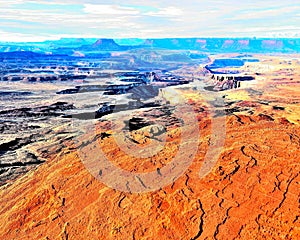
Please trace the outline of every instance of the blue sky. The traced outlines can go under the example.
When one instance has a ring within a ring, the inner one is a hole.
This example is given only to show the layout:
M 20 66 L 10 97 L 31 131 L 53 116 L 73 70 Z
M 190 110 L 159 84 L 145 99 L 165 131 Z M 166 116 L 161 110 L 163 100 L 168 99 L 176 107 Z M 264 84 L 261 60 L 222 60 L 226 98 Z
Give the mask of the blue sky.
M 300 37 L 300 0 L 295 0 L 245 0 L 188 0 L 184 1 L 174 0 L 170 1 L 162 0 L 145 1 L 131 0 L 126 1 L 90 0 L 67 0 L 63 1 L 55 0 L 0 0 L 0 41 L 41 41 L 47 39 L 58 39 L 62 37 L 88 37 L 129 38 L 152 38 L 175 37 L 292 37 Z

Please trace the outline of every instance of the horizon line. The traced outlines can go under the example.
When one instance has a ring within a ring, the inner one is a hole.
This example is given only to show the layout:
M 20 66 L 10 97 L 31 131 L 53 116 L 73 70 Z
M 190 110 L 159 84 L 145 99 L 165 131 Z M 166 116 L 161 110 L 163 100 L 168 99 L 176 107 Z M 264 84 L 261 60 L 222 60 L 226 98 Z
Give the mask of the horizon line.
M 210 36 L 196 37 L 175 37 L 177 36 L 171 37 L 151 37 L 147 38 L 133 37 L 96 37 L 98 36 L 92 37 L 77 37 L 75 36 L 73 37 L 69 36 L 71 37 L 47 38 L 43 38 L 39 40 L 27 40 L 21 41 L 17 40 L 1 40 L 0 38 L 0 43 L 41 43 L 49 41 L 58 41 L 66 39 L 84 39 L 82 40 L 89 39 L 93 39 L 98 40 L 102 39 L 123 40 L 140 40 L 171 39 L 204 39 L 202 40 L 209 39 L 228 39 L 232 40 L 236 39 L 251 40 L 275 40 L 294 39 L 292 40 L 299 39 L 300 41 L 300 37 L 257 37 L 255 36 L 251 37 L 247 36 L 243 37 L 214 37 Z

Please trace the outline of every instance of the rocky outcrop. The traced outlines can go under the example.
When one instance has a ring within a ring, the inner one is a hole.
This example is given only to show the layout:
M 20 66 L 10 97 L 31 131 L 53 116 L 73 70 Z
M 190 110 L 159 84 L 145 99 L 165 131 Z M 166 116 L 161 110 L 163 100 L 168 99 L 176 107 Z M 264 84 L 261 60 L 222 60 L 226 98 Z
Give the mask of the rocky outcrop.
M 7 110 L 4 110 L 0 111 L 0 116 L 8 118 L 9 117 L 33 117 L 58 116 L 63 115 L 62 111 L 63 111 L 75 108 L 74 107 L 73 105 L 66 102 L 58 102 L 51 105 L 33 108 L 19 108 Z
M 7 120 L 0 120 L 0 185 L 3 185 L 9 181 L 11 181 L 27 172 L 46 161 L 45 159 L 51 155 L 57 154 L 62 149 L 58 145 L 62 145 L 63 139 L 73 136 L 70 130 L 63 133 L 59 130 L 52 130 L 56 125 L 65 124 L 66 122 L 59 120 L 56 124 L 53 118 L 56 117 L 61 116 L 63 111 L 74 108 L 74 106 L 65 102 L 57 102 L 52 104 L 39 107 L 18 108 L 0 111 L 0 117 Z M 49 148 L 52 144 L 54 145 Z
M 227 118 L 227 135 L 226 144 L 217 164 L 209 175 L 201 180 L 198 175 L 206 149 L 209 143 L 209 121 L 202 120 L 200 124 L 202 129 L 201 146 L 193 163 L 185 174 L 172 184 L 152 193 L 138 194 L 122 193 L 107 187 L 90 175 L 81 162 L 78 154 L 72 144 L 62 150 L 61 154 L 25 177 L 18 180 L 11 186 L 1 187 L 1 237 L 13 239 L 22 236 L 32 239 L 66 237 L 70 239 L 76 238 L 103 239 L 142 239 L 151 236 L 158 236 L 162 239 L 253 239 L 280 238 L 294 239 L 299 237 L 299 215 L 296 209 L 299 196 L 298 183 L 300 179 L 297 153 L 300 144 L 295 141 L 300 134 L 299 128 L 291 124 L 285 124 L 284 129 L 277 123 L 252 117 L 250 121 L 240 120 L 234 116 Z M 175 130 L 169 133 L 170 141 L 168 146 L 169 150 L 163 153 L 163 158 L 158 156 L 152 157 L 150 161 L 129 157 L 119 152 L 112 136 L 107 134 L 106 139 L 89 141 L 85 144 L 77 147 L 77 150 L 82 151 L 89 157 L 93 156 L 93 148 L 101 146 L 109 158 L 116 164 L 131 171 L 148 171 L 152 169 L 159 171 L 176 153 L 176 141 L 180 139 L 180 133 Z M 136 144 L 145 144 L 135 134 Z M 146 135 L 147 129 L 141 128 L 139 134 Z M 106 124 L 102 123 L 98 126 L 100 131 Z M 294 133 L 290 137 L 287 133 Z M 235 130 L 239 125 L 239 131 Z
M 183 144 L 196 144 L 192 140 L 196 133 L 188 125 L 184 125 L 173 113 L 180 104 L 135 112 L 131 120 L 132 127 L 124 130 L 129 134 L 118 134 L 128 116 L 118 115 L 119 122 L 110 119 L 94 122 L 86 127 L 81 121 L 79 125 L 81 130 L 86 128 L 86 132 L 75 138 L 66 138 L 46 148 L 43 157 L 47 160 L 44 164 L 18 179 L 5 185 L 0 188 L 0 239 L 204 239 L 287 239 L 291 240 L 300 238 L 299 191 L 300 174 L 299 155 L 300 140 L 299 115 L 299 83 L 274 85 L 273 76 L 267 76 L 263 81 L 258 81 L 255 89 L 245 88 L 214 95 L 211 92 L 205 100 L 205 94 L 187 87 L 180 90 L 180 95 L 185 97 L 188 103 L 194 110 L 200 131 L 196 154 L 187 170 L 175 181 L 152 192 L 136 193 L 129 191 L 123 192 L 109 187 L 92 176 L 83 163 L 91 159 L 100 160 L 100 156 L 105 156 L 113 165 L 132 173 L 145 173 L 154 172 L 159 179 L 163 172 L 163 167 L 170 163 L 179 152 L 184 129 L 189 137 Z M 225 116 L 226 138 L 215 164 L 209 173 L 203 177 L 199 177 L 207 151 L 214 144 L 212 136 L 213 122 Z M 146 158 L 142 157 L 143 147 L 156 140 L 159 144 L 163 134 L 166 134 L 162 150 Z M 136 149 L 142 149 L 128 154 L 120 149 L 117 140 L 118 135 L 124 141 L 134 142 Z M 215 103 L 215 114 L 209 113 L 208 104 L 219 102 L 219 97 L 224 100 L 224 109 Z M 182 159 L 183 163 L 190 155 L 190 151 L 183 151 Z M 66 131 L 55 129 L 57 138 Z M 105 168 L 101 166 L 97 174 L 103 176 Z M 147 184 L 137 178 L 141 187 L 147 188 Z M 111 179 L 118 180 L 119 176 L 112 172 Z M 185 111 L 187 118 L 192 116 Z M 285 107 L 279 109 L 273 106 Z M 49 151 L 57 149 L 56 153 Z
M 94 50 L 103 51 L 119 51 L 123 50 L 123 51 L 128 49 L 128 47 L 121 46 L 116 43 L 113 39 L 98 39 L 94 44 L 90 45 L 84 45 L 78 48 L 77 50 L 82 51 L 96 51 Z

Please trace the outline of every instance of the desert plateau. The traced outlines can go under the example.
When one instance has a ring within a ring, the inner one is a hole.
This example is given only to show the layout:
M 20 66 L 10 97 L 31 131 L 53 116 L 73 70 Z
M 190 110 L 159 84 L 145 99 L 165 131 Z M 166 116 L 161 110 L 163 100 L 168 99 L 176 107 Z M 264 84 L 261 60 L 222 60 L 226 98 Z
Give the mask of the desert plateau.
M 298 51 L 285 52 L 276 45 L 273 40 L 264 40 L 260 43 L 265 52 L 255 49 L 233 51 L 233 42 L 243 48 L 246 41 L 221 39 L 223 50 L 208 49 L 204 40 L 193 40 L 197 44 L 183 49 L 180 38 L 173 47 L 163 49 L 164 41 L 147 40 L 141 48 L 120 46 L 112 40 L 100 39 L 90 44 L 77 43 L 75 55 L 68 55 L 71 50 L 66 48 L 58 48 L 64 55 L 53 52 L 52 56 L 34 52 L 19 45 L 24 51 L 0 53 L 1 62 L 0 101 L 0 239 L 123 239 L 190 239 L 287 239 L 294 240 L 300 238 L 300 58 Z

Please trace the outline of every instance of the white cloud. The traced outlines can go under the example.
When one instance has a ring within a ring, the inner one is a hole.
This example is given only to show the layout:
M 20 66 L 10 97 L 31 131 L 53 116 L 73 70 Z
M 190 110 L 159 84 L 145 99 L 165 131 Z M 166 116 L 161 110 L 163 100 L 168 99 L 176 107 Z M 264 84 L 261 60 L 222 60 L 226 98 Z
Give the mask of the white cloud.
M 290 6 L 288 7 L 272 8 L 268 9 L 258 10 L 249 10 L 242 13 L 239 13 L 237 14 L 230 19 L 235 20 L 240 20 L 259 19 L 263 19 L 271 17 L 277 18 L 280 16 L 284 16 L 295 15 L 292 13 L 300 12 L 300 6 Z
M 51 0 L 53 1 L 41 0 L 0 0 L 1 7 L 2 6 L 3 6 L 7 7 L 16 5 L 21 4 L 31 3 L 34 4 L 51 5 L 69 5 L 70 3 L 74 4 L 77 2 L 75 1 L 70 2 L 68 3 L 67 1 Z
M 167 17 L 180 16 L 184 14 L 182 13 L 184 13 L 182 9 L 175 7 L 168 7 L 164 8 L 160 8 L 159 11 L 155 12 L 153 11 L 145 13 L 144 15 L 152 16 L 157 17 Z
M 59 39 L 59 37 L 55 36 L 47 35 L 41 36 L 37 36 L 34 34 L 28 34 L 11 32 L 1 31 L 0 29 L 0 41 L 6 41 L 21 42 L 25 42 L 38 41 L 36 42 L 44 41 L 50 39 L 50 40 L 55 39 Z
M 88 4 L 84 4 L 84 12 L 89 14 L 106 15 L 136 15 L 140 13 L 139 11 L 133 8 L 129 7 L 124 7 L 116 5 L 102 5 Z
M 296 27 L 299 20 L 300 5 L 297 0 L 254 0 L 250 1 L 232 0 L 188 0 L 184 1 L 151 0 L 147 1 L 133 0 L 123 1 L 96 0 L 0 0 L 0 38 L 16 39 L 23 35 L 25 39 L 34 38 L 37 33 L 43 37 L 50 37 L 61 36 L 67 32 L 69 36 L 83 37 L 92 36 L 117 38 L 122 37 L 141 37 L 145 38 L 160 37 L 237 37 L 250 36 L 265 37 L 275 35 L 289 36 L 294 37 L 299 33 L 299 27 Z M 8 33 L 13 30 L 17 33 Z

